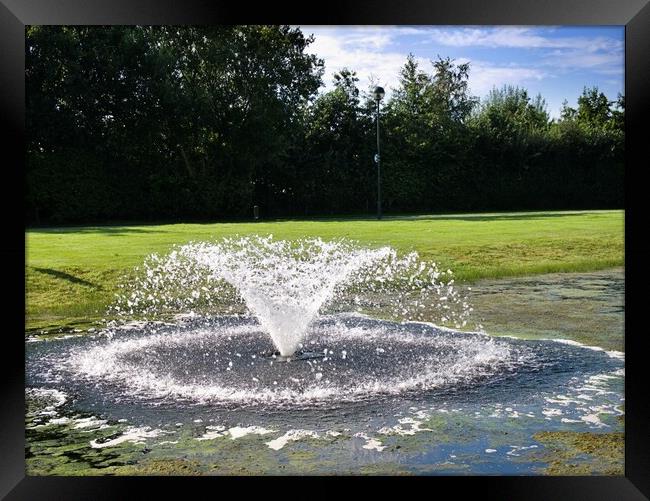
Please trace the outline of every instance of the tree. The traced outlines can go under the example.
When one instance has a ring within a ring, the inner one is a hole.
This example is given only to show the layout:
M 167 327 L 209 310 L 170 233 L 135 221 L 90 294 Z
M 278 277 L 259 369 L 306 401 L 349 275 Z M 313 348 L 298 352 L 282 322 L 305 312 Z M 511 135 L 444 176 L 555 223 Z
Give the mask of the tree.
M 433 143 L 433 110 L 431 106 L 431 76 L 421 70 L 413 54 L 409 54 L 405 63 L 400 72 L 400 85 L 393 93 L 384 108 L 383 130 L 384 134 L 384 157 L 383 182 L 384 204 L 387 210 L 412 210 L 423 203 L 427 186 L 426 180 L 427 160 L 430 156 Z M 375 103 L 369 102 L 369 107 Z
M 593 87 L 589 88 L 585 87 L 582 94 L 577 100 L 578 106 L 576 116 L 577 121 L 588 126 L 603 127 L 611 118 L 610 102 L 605 94 L 599 92 L 597 87 Z
M 611 117 L 610 124 L 612 128 L 619 131 L 624 132 L 625 101 L 625 96 L 619 93 L 616 101 L 614 109 L 611 110 Z
M 246 214 L 253 202 L 255 185 L 268 200 L 273 198 L 275 188 L 268 171 L 282 170 L 296 130 L 300 128 L 301 112 L 321 84 L 322 61 L 304 50 L 314 40 L 287 26 L 147 27 L 63 27 L 29 27 L 26 48 L 28 100 L 27 107 L 30 202 L 46 219 L 72 220 L 76 217 L 93 218 L 120 217 L 160 218 L 181 214 L 191 218 Z
M 553 153 L 549 163 L 562 172 L 562 182 L 559 189 L 565 198 L 580 206 L 587 207 L 619 207 L 623 201 L 624 143 L 624 97 L 619 95 L 617 101 L 610 101 L 597 87 L 585 88 L 578 100 L 578 109 L 571 109 L 565 102 L 560 119 L 553 127 L 549 139 Z
M 538 186 L 545 174 L 542 166 L 547 144 L 545 138 L 550 122 L 544 99 L 539 94 L 532 100 L 525 89 L 507 85 L 500 88 L 492 89 L 473 117 L 472 123 L 477 142 L 476 149 L 483 169 L 476 172 L 476 179 L 480 179 L 482 189 L 478 192 L 484 197 L 484 204 L 499 208 L 514 206 L 523 207 L 532 200 L 539 200 Z
M 469 63 L 465 63 L 457 65 L 449 58 L 443 58 L 439 56 L 437 60 L 432 62 L 435 70 L 432 81 L 431 91 L 433 95 L 432 99 L 439 117 L 446 119 L 447 125 L 454 123 L 458 124 L 463 123 L 470 115 L 478 101 L 475 97 L 471 96 L 468 91 Z
M 353 71 L 345 68 L 334 75 L 334 88 L 318 97 L 309 111 L 306 126 L 305 148 L 308 154 L 301 168 L 301 177 L 303 184 L 304 209 L 306 213 L 331 212 L 355 212 L 367 210 L 371 202 L 370 180 L 371 170 L 371 114 L 360 105 L 360 93 L 357 85 L 358 79 Z
M 457 65 L 448 58 L 432 61 L 433 73 L 429 74 L 421 70 L 415 58 L 411 53 L 400 73 L 400 84 L 386 106 L 386 146 L 385 150 L 386 172 L 385 192 L 388 209 L 413 210 L 417 207 L 425 207 L 429 210 L 452 206 L 460 201 L 462 195 L 458 179 L 466 163 L 465 153 L 470 140 L 466 132 L 466 121 L 477 101 L 469 94 L 467 82 L 469 73 L 469 64 Z

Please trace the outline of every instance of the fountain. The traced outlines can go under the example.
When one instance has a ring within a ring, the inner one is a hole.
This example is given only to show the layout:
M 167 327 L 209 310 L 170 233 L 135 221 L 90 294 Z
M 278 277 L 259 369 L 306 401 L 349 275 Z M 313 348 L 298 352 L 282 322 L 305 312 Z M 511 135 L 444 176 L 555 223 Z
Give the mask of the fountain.
M 362 296 L 382 294 L 385 299 L 391 290 L 390 302 L 382 304 L 384 314 L 398 310 L 401 319 L 415 319 L 421 316 L 419 310 L 427 303 L 441 306 L 446 313 L 441 320 L 454 322 L 456 327 L 465 326 L 471 308 L 454 288 L 451 276 L 444 285 L 440 278 L 452 272 L 439 272 L 435 264 L 420 262 L 415 252 L 399 257 L 396 251 L 389 247 L 366 249 L 345 240 L 327 242 L 320 239 L 305 239 L 292 242 L 265 237 L 228 238 L 216 243 L 192 243 L 182 246 L 165 257 L 153 255 L 146 262 L 143 276 L 114 308 L 116 312 L 129 318 L 142 313 L 150 317 L 166 312 L 214 307 L 216 303 L 225 301 L 245 303 L 247 309 L 270 336 L 282 357 L 292 357 L 303 339 L 308 327 L 323 307 L 348 295 L 359 305 Z

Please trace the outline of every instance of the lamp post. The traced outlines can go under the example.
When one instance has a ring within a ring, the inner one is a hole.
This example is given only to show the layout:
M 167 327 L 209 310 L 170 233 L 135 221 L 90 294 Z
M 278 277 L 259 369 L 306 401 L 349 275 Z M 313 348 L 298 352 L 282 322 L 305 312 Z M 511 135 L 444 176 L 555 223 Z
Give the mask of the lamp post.
M 375 156 L 375 161 L 377 164 L 377 218 L 379 221 L 382 217 L 381 206 L 381 181 L 380 158 L 380 149 L 379 126 L 379 103 L 386 93 L 382 87 L 376 86 L 373 91 L 374 98 L 376 102 L 376 112 L 377 134 L 377 152 Z

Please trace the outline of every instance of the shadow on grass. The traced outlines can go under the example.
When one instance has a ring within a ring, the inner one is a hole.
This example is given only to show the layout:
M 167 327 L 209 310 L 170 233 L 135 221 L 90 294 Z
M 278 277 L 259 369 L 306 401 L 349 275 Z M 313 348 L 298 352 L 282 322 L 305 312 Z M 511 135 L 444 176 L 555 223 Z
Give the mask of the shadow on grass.
M 86 286 L 94 288 L 98 290 L 102 290 L 102 287 L 89 281 L 76 277 L 73 275 L 60 271 L 55 270 L 48 268 L 32 267 L 35 271 L 52 276 L 56 278 L 68 281 L 72 283 Z
M 439 221 L 452 220 L 475 221 L 495 221 L 518 220 L 525 220 L 543 218 L 563 218 L 584 215 L 597 215 L 599 212 L 591 211 L 572 211 L 570 212 L 533 212 L 511 213 L 443 214 L 421 215 L 384 215 L 381 221 L 421 221 L 434 220 Z M 307 222 L 311 221 L 316 222 L 330 222 L 377 221 L 377 217 L 366 216 L 334 217 L 325 217 L 305 219 L 300 219 L 270 220 L 266 222 Z
M 268 223 L 283 223 L 294 222 L 298 223 L 321 222 L 372 222 L 377 220 L 376 215 L 366 214 L 340 214 L 342 215 L 303 216 L 267 218 L 256 220 L 249 218 L 214 220 L 135 221 L 113 222 L 104 226 L 100 225 L 88 226 L 32 227 L 26 230 L 32 233 L 59 234 L 73 233 L 78 234 L 92 234 L 114 236 L 137 234 L 167 233 L 172 230 L 159 228 L 163 226 L 181 224 L 204 225 L 208 226 L 218 224 L 230 225 L 235 224 L 248 224 L 252 226 Z M 499 212 L 420 214 L 384 214 L 381 222 L 404 221 L 451 220 L 474 221 L 496 221 L 519 220 L 546 218 L 563 218 L 584 215 L 598 215 L 604 212 L 615 211 L 619 209 L 595 209 L 588 210 Z
M 546 218 L 563 218 L 591 214 L 588 212 L 569 212 L 563 213 L 541 212 L 533 212 L 529 213 L 520 213 L 484 214 L 467 214 L 445 215 L 435 215 L 415 216 L 395 219 L 413 220 L 417 221 L 424 220 L 452 220 L 475 221 L 490 221 L 523 220 Z
M 113 236 L 117 236 L 133 234 L 141 234 L 166 233 L 166 231 L 152 228 L 139 228 L 117 227 L 71 227 L 41 228 L 32 228 L 28 229 L 29 232 L 34 233 L 59 234 L 66 234 L 70 233 L 79 234 L 93 234 Z

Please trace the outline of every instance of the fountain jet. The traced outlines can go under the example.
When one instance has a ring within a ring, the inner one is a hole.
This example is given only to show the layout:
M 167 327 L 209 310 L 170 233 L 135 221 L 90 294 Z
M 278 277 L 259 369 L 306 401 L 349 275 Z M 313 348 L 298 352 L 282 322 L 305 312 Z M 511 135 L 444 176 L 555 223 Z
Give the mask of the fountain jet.
M 402 257 L 391 247 L 364 248 L 349 240 L 325 241 L 319 238 L 304 239 L 295 241 L 277 240 L 272 237 L 250 236 L 229 238 L 214 242 L 189 243 L 178 248 L 165 257 L 154 255 L 146 262 L 142 281 L 137 282 L 118 309 L 131 315 L 139 312 L 190 311 L 222 304 L 234 295 L 260 323 L 263 330 L 269 334 L 282 357 L 291 357 L 301 345 L 309 326 L 323 307 L 329 304 L 347 302 L 357 309 L 378 307 L 384 315 L 397 313 L 402 320 L 417 320 L 423 309 L 438 311 L 443 321 L 455 321 L 458 328 L 466 319 L 469 309 L 453 286 L 453 279 L 443 285 L 436 264 L 422 262 L 415 251 Z M 454 302 L 461 306 L 453 309 Z

